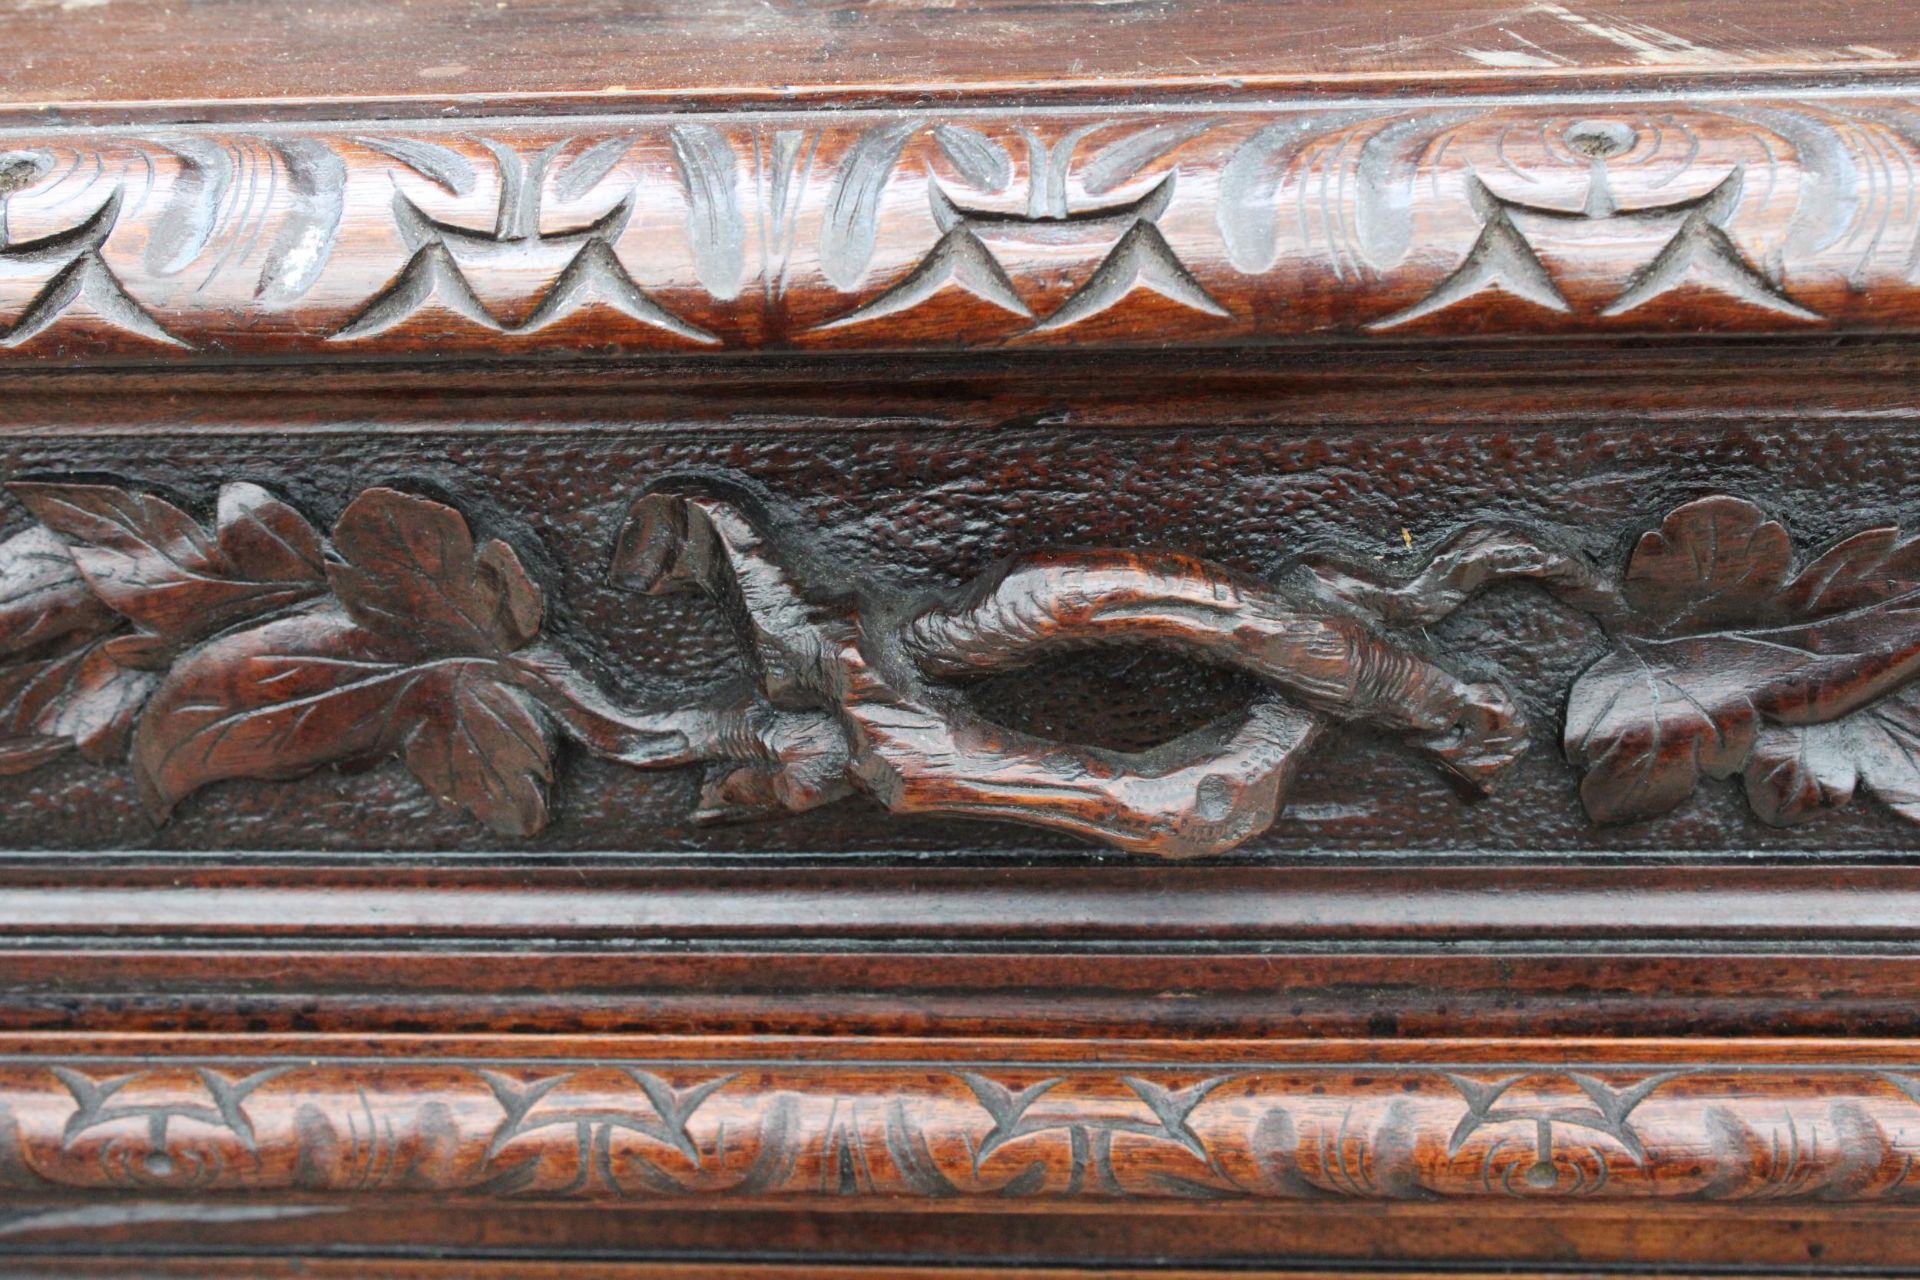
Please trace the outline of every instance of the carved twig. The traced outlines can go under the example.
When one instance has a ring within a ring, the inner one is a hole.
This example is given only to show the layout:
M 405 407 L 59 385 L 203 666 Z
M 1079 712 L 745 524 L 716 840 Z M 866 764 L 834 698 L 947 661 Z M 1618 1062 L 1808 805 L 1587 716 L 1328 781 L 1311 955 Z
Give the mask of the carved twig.
M 779 705 L 832 711 L 846 734 L 849 772 L 862 788 L 895 811 L 1009 818 L 1095 837 L 1124 848 L 1177 857 L 1219 852 L 1241 843 L 1272 823 L 1312 741 L 1334 720 L 1365 721 L 1400 733 L 1459 779 L 1484 790 L 1525 747 L 1518 710 L 1499 686 L 1465 682 L 1313 595 L 1297 596 L 1190 556 L 1102 551 L 1049 552 L 1009 562 L 955 596 L 913 609 L 900 597 L 872 589 L 865 604 L 809 592 L 794 567 L 802 553 L 779 545 L 754 497 L 710 484 L 697 493 L 650 493 L 636 502 L 615 554 L 615 579 L 651 593 L 693 584 L 714 598 L 733 625 L 764 692 Z M 985 721 L 940 679 L 1018 667 L 1064 649 L 1112 644 L 1163 646 L 1243 668 L 1274 690 L 1246 711 L 1148 751 L 1128 753 L 1039 738 Z
M 1617 581 L 1576 553 L 1529 533 L 1496 525 L 1473 525 L 1451 534 L 1421 569 L 1404 580 L 1383 576 L 1373 566 L 1356 566 L 1330 556 L 1309 557 L 1298 566 L 1317 592 L 1360 609 L 1392 627 L 1429 626 L 1444 619 L 1481 591 L 1509 581 L 1530 581 L 1570 606 L 1605 622 L 1617 619 L 1628 610 Z

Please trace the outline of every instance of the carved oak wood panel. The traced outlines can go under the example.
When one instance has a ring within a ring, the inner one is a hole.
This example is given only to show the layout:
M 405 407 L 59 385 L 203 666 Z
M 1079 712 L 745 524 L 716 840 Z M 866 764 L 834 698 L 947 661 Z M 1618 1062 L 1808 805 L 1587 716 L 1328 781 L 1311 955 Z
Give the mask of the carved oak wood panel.
M 418 441 L 301 444 L 300 460 L 223 437 L 224 461 L 180 489 L 170 444 L 21 442 L 11 498 L 24 518 L 0 547 L 5 789 L 41 814 L 30 828 L 106 843 L 228 842 L 289 783 L 288 801 L 445 811 L 424 830 L 362 817 L 356 840 L 505 840 L 505 847 L 645 847 L 663 838 L 715 849 L 810 839 L 844 850 L 867 838 L 1031 847 L 1036 837 L 936 819 L 1010 820 L 1142 853 L 1181 856 L 1320 845 L 1358 831 L 1376 845 L 1617 848 L 1723 845 L 1731 821 L 1754 848 L 1904 847 L 1920 790 L 1911 696 L 1919 557 L 1901 525 L 1905 438 L 1838 428 L 1818 455 L 1844 475 L 1871 457 L 1885 496 L 1880 518 L 1822 513 L 1786 435 L 1760 422 L 1690 430 L 1703 453 L 1689 465 L 1634 428 L 1458 430 L 1421 435 L 1220 433 L 1207 439 L 1017 431 L 945 439 L 739 436 L 736 467 L 714 467 L 702 438 L 588 436 L 553 456 L 478 436 L 450 438 L 434 461 Z M 1362 759 L 1401 789 L 1368 806 L 1339 785 L 1341 762 Z M 1750 496 L 1707 492 L 1722 461 L 1753 455 Z M 315 490 L 307 474 L 341 461 L 360 478 Z M 266 839 L 299 843 L 321 828 L 275 818 Z M 40 797 L 96 798 L 62 826 Z M 699 769 L 697 793 L 638 771 Z M 575 496 L 558 509 L 536 495 L 550 483 Z M 504 485 L 533 488 L 524 504 L 501 506 Z M 1658 466 L 1664 500 L 1633 485 Z
M 1895 6 L 1636 3 L 1626 17 L 1565 4 L 716 0 L 707 8 L 425 0 L 394 8 L 121 0 L 0 12 L 0 1271 L 288 1275 L 322 1254 L 343 1274 L 904 1275 L 935 1259 L 1088 1275 L 1336 1266 L 1910 1269 L 1920 1115 L 1920 437 L 1914 423 L 1920 305 L 1920 22 Z

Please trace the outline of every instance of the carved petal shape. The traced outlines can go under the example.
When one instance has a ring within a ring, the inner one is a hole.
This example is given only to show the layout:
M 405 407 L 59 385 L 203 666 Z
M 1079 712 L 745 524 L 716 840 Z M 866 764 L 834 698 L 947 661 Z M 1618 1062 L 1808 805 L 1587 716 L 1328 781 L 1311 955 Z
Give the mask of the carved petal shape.
M 424 656 L 496 656 L 523 647 L 538 634 L 542 610 L 541 594 L 510 547 L 495 539 L 477 550 L 465 519 L 453 508 L 420 496 L 378 487 L 363 491 L 341 516 L 333 531 L 334 546 L 344 562 L 327 566 L 332 586 L 353 619 L 373 634 Z
M 207 783 L 230 778 L 289 779 L 328 764 L 360 762 L 399 752 L 441 801 L 472 812 L 497 830 L 525 836 L 546 821 L 545 783 L 552 777 L 547 727 L 516 693 L 496 687 L 479 690 L 501 673 L 495 661 L 471 656 L 419 659 L 359 625 L 345 610 L 330 606 L 218 638 L 193 651 L 167 675 L 140 724 L 134 744 L 135 773 L 144 802 L 155 819 L 163 818 L 180 799 Z
M 1812 619 L 1892 599 L 1920 589 L 1920 539 L 1900 542 L 1898 528 L 1884 527 L 1862 531 L 1835 545 L 1798 573 L 1780 594 L 1780 608 L 1788 618 Z
M 156 674 L 138 668 L 127 642 L 141 642 L 142 636 L 117 635 L 96 638 L 51 658 L 0 668 L 0 735 L 54 739 L 76 747 L 95 764 L 122 760 L 139 711 L 159 678 Z
M 1793 556 L 1788 531 L 1747 501 L 1719 495 L 1689 503 L 1670 512 L 1660 529 L 1644 534 L 1632 554 L 1623 584 L 1625 597 L 1641 614 L 1664 630 L 1695 631 L 1763 620 L 1784 582 Z
M 1743 776 L 1746 794 L 1755 814 L 1764 822 L 1776 826 L 1798 825 L 1850 802 L 1858 782 L 1850 732 L 1841 724 L 1766 727 L 1759 735 Z
M 409 770 L 443 805 L 475 814 L 502 835 L 531 836 L 544 828 L 548 818 L 548 785 L 552 780 L 553 735 L 547 720 L 524 695 L 470 665 L 453 667 L 445 708 L 418 721 L 407 738 L 402 753 Z
M 220 548 L 239 575 L 261 582 L 286 582 L 317 585 L 325 581 L 325 559 L 320 535 L 306 518 L 260 486 L 239 481 L 222 486 L 218 499 L 217 532 Z
M 1845 723 L 1853 754 L 1860 778 L 1880 801 L 1910 822 L 1920 823 L 1920 691 L 1910 688 L 1884 700 Z

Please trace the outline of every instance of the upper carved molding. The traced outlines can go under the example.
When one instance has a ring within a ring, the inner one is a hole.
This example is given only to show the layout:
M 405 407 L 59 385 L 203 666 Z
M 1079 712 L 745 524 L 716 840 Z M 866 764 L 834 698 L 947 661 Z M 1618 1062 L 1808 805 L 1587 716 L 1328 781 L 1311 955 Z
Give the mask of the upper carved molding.
M 1211 344 L 1317 336 L 1895 330 L 1920 328 L 1920 108 L 1894 97 L 1701 105 L 1647 103 L 993 113 L 610 117 L 540 123 L 420 122 L 160 132 L 16 131 L 0 136 L 0 359 L 304 357 Z

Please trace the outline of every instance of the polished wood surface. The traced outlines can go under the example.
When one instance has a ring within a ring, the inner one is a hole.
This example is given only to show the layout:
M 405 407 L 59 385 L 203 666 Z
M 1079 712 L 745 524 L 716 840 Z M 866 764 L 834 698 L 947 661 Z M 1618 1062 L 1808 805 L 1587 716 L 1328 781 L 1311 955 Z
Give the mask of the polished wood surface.
M 10 1059 L 0 1073 L 0 1103 L 12 1119 L 12 1149 L 0 1157 L 0 1184 L 14 1197 L 120 1191 L 217 1197 L 396 1198 L 823 1207 L 949 1212 L 975 1207 L 1127 1204 L 1150 1208 L 1269 1202 L 1540 1200 L 1860 1204 L 1889 1207 L 1909 1202 L 1920 1082 L 1913 1045 L 1898 1041 L 1822 1044 L 1809 1062 L 1790 1043 L 1639 1042 L 1634 1065 L 1591 1063 L 1580 1045 L 1537 1046 L 1507 1042 L 1210 1042 L 1198 1053 L 1190 1046 L 898 1041 L 866 1049 L 709 1040 L 701 1044 L 519 1041 L 505 1058 L 499 1045 L 386 1044 L 377 1057 L 337 1056 L 328 1041 L 252 1042 L 245 1060 L 177 1053 L 180 1040 L 123 1037 L 114 1052 Z
M 1329 109 L 1300 99 L 1249 105 L 625 114 L 473 122 L 416 113 L 375 122 L 6 130 L 0 152 L 0 360 L 13 367 L 73 363 L 668 355 L 1182 347 L 1484 337 L 1901 333 L 1920 327 L 1913 207 L 1920 164 L 1920 109 L 1896 86 L 1659 98 L 1531 95 L 1454 103 L 1375 94 Z
M 1636 0 L 1612 6 L 1487 1 L 1356 6 L 1325 0 L 1289 3 L 1281 14 L 1258 0 L 1181 0 L 1165 3 L 880 0 L 714 0 L 690 11 L 670 0 L 415 0 L 398 6 L 375 0 L 338 0 L 323 7 L 234 0 L 185 5 L 150 0 L 68 5 L 9 0 L 0 9 L 0 31 L 17 50 L 0 101 L 24 111 L 174 116 L 231 106 L 250 115 L 286 109 L 390 113 L 396 100 L 449 101 L 456 109 L 630 102 L 904 100 L 984 94 L 1022 101 L 1054 95 L 1121 97 L 1134 93 L 1219 95 L 1308 88 L 1345 94 L 1358 85 L 1470 89 L 1498 83 L 1626 84 L 1663 79 L 1748 83 L 1757 76 L 1910 75 L 1920 58 L 1920 26 L 1906 8 L 1825 0 L 1794 5 L 1712 3 L 1707 0 Z
M 0 1274 L 845 1280 L 1902 1273 L 1920 1268 L 1912 1173 L 1920 1124 L 1920 464 L 1913 389 L 1920 384 L 1920 22 L 1901 5 L 1028 3 L 101 3 L 0 2 Z

